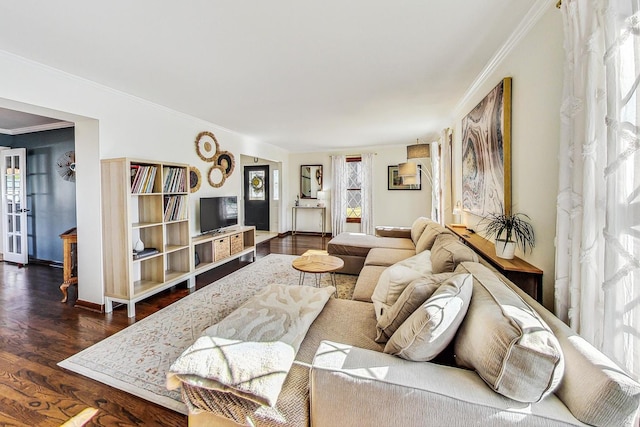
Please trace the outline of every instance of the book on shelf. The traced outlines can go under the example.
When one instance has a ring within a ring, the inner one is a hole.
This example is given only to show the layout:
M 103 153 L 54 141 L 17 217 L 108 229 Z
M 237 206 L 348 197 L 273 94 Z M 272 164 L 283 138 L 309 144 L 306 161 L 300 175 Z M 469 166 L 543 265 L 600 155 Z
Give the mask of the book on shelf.
M 153 191 L 154 184 L 157 167 L 155 166 L 135 165 L 131 165 L 132 175 L 135 168 L 136 171 L 132 179 L 131 192 L 135 194 L 146 193 L 152 193 Z
M 133 259 L 135 260 L 147 257 L 153 255 L 158 254 L 159 250 L 155 248 L 146 248 L 140 251 L 133 251 Z
M 163 189 L 165 193 L 173 193 L 186 192 L 185 177 L 185 169 L 181 167 L 165 167 L 164 171 L 165 175 L 165 179 Z
M 184 195 L 178 195 L 174 196 L 164 196 L 164 221 L 167 222 L 187 219 L 188 197 Z

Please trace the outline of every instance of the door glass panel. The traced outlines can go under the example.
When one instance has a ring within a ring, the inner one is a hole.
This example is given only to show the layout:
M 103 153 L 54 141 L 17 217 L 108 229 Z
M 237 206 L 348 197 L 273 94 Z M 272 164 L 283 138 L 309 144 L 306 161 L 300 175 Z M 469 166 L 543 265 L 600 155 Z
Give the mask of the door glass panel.
M 13 233 L 14 230 L 13 225 L 13 220 L 14 216 L 12 215 L 7 215 L 7 220 L 8 218 L 7 225 L 7 233 Z
M 7 156 L 5 159 L 5 165 L 4 170 L 5 172 L 11 169 L 12 167 L 11 163 L 12 159 L 11 157 Z
M 16 253 L 19 254 L 21 253 L 21 236 L 17 235 L 16 238 Z
M 7 206 L 7 213 L 13 213 L 13 205 L 11 201 L 8 201 Z
M 21 231 L 21 224 L 20 217 L 17 215 L 16 214 L 15 221 L 15 229 L 16 233 L 20 233 Z
M 8 236 L 8 251 L 9 253 L 13 253 L 14 251 L 14 240 L 12 235 Z

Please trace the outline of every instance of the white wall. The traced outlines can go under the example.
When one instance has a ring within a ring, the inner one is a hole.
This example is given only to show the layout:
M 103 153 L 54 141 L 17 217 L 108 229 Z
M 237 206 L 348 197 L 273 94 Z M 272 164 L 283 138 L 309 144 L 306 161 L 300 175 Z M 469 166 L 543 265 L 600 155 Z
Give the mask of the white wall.
M 101 219 L 100 202 L 100 158 L 126 157 L 188 163 L 199 168 L 204 181 L 199 191 L 191 199 L 193 216 L 198 197 L 206 195 L 241 195 L 240 154 L 278 161 L 282 160 L 283 173 L 288 172 L 287 151 L 229 131 L 207 122 L 168 109 L 7 53 L 0 50 L 0 67 L 3 71 L 3 83 L 0 87 L 0 106 L 76 122 L 77 195 L 78 244 L 79 250 L 79 299 L 96 304 L 103 304 Z M 195 152 L 195 136 L 204 129 L 215 133 L 222 150 L 230 151 L 236 158 L 236 170 L 220 189 L 211 188 L 206 180 L 207 163 L 201 160 Z M 287 197 L 288 189 L 283 189 L 283 197 Z M 197 232 L 193 221 L 192 232 Z
M 561 13 L 554 7 L 548 10 L 531 30 L 513 49 L 486 79 L 477 92 L 464 106 L 452 126 L 454 130 L 454 164 L 455 200 L 461 200 L 461 120 L 483 97 L 505 77 L 513 77 L 512 100 L 512 200 L 513 212 L 521 212 L 530 215 L 536 236 L 536 246 L 532 253 L 517 255 L 543 270 L 544 305 L 548 307 L 553 307 L 553 295 L 555 263 L 555 245 L 556 198 L 558 187 L 558 156 L 560 131 L 560 110 L 563 74 L 563 37 Z M 464 213 L 463 222 L 474 228 L 479 218 Z
M 291 211 L 296 196 L 300 191 L 300 166 L 304 164 L 323 164 L 323 189 L 329 191 L 330 198 L 334 195 L 331 173 L 331 154 L 356 155 L 367 152 L 375 152 L 374 161 L 374 225 L 410 225 L 419 216 L 430 216 L 431 204 L 431 187 L 423 177 L 421 190 L 387 190 L 387 169 L 389 165 L 396 165 L 406 161 L 406 144 L 400 145 L 370 148 L 367 149 L 318 153 L 292 153 L 289 157 L 290 167 L 288 179 L 291 198 L 283 201 L 283 205 L 288 212 L 288 229 L 291 230 Z M 298 231 L 320 231 L 319 212 L 314 210 L 300 211 L 298 215 Z M 327 200 L 327 230 L 331 232 L 330 200 Z M 313 206 L 317 204 L 317 200 L 301 199 L 300 204 L 304 206 Z M 360 224 L 348 224 L 347 231 L 360 232 Z

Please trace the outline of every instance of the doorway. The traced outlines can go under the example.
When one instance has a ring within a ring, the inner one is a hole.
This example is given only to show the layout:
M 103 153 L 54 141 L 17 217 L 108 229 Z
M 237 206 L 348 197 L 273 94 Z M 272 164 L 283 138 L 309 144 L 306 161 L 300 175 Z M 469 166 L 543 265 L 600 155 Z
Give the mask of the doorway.
M 253 225 L 258 230 L 270 231 L 270 214 L 269 171 L 270 169 L 268 165 L 262 165 L 260 166 L 244 166 L 244 223 L 249 226 Z

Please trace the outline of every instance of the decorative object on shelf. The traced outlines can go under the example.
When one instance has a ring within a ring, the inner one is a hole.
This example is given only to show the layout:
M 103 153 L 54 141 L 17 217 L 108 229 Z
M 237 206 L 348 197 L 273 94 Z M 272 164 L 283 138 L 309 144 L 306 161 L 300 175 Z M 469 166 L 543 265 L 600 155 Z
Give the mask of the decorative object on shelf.
M 486 238 L 495 238 L 496 256 L 507 259 L 513 259 L 516 246 L 520 246 L 525 253 L 528 247 L 531 251 L 535 245 L 535 237 L 533 228 L 529 222 L 530 218 L 526 214 L 520 213 L 491 213 L 483 218 L 478 225 L 486 225 L 484 229 Z
M 75 182 L 75 177 L 76 173 L 75 171 L 76 167 L 75 158 L 75 151 L 68 151 L 58 158 L 57 163 L 57 170 L 60 176 L 66 181 Z
M 135 243 L 133 247 L 133 250 L 136 252 L 142 252 L 145 248 L 144 244 L 139 238 Z
M 463 195 L 462 206 L 464 210 L 483 217 L 490 212 L 504 211 L 508 215 L 511 210 L 511 88 L 512 78 L 506 77 L 462 120 L 462 135 L 461 139 L 463 143 L 462 175 Z
M 190 193 L 194 193 L 198 191 L 201 185 L 201 174 L 198 168 L 194 166 L 190 166 L 189 169 L 189 183 Z
M 207 162 L 213 162 L 219 151 L 219 145 L 215 136 L 212 132 L 204 131 L 198 134 L 195 141 L 196 148 L 196 152 L 201 159 Z
M 213 164 L 210 168 L 207 174 L 208 181 L 211 186 L 215 188 L 222 187 L 226 179 L 226 176 L 224 172 L 224 168 L 221 166 Z
M 412 162 L 408 162 L 400 165 L 392 165 L 388 166 L 388 190 L 421 190 L 421 180 L 422 166 Z M 402 172 L 400 169 L 402 167 Z

